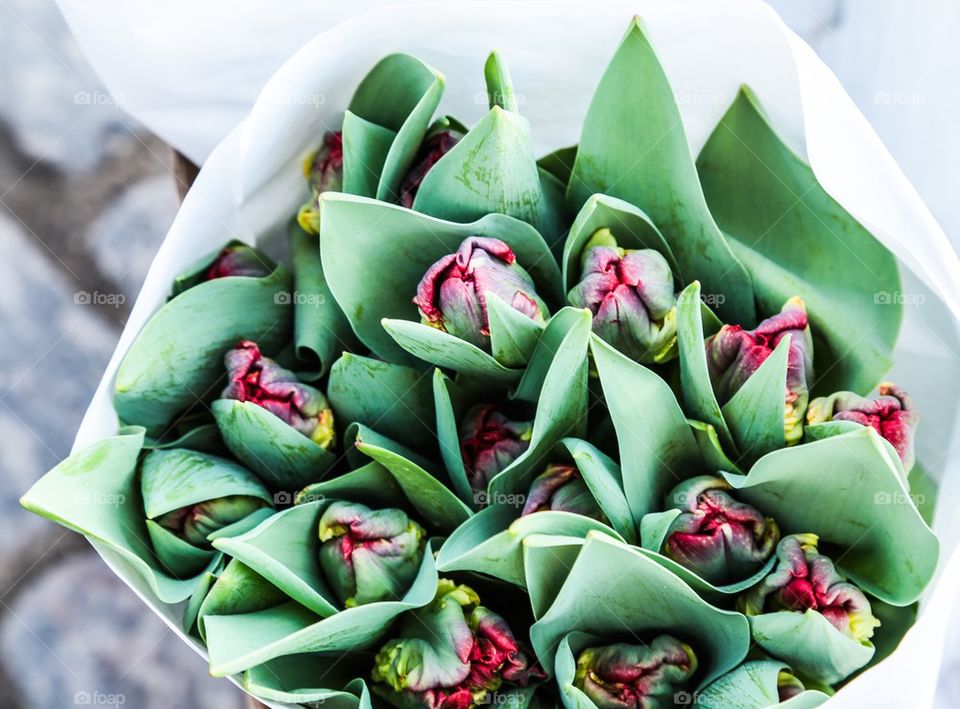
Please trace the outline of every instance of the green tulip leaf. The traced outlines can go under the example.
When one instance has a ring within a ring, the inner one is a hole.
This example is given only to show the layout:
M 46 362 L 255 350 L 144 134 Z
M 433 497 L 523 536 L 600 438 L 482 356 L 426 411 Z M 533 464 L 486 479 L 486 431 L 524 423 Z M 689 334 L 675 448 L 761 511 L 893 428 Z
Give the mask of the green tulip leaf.
M 486 296 L 492 355 L 495 360 L 505 366 L 515 368 L 523 367 L 530 359 L 544 326 L 518 311 L 490 291 Z
M 743 664 L 716 680 L 697 694 L 696 705 L 705 709 L 762 709 L 773 706 L 789 707 L 793 709 L 811 709 L 827 701 L 829 695 L 816 690 L 805 690 L 781 705 L 778 688 L 779 672 L 791 670 L 786 664 L 773 660 L 754 660 Z
M 350 112 L 369 122 L 394 132 L 396 136 L 382 160 L 382 169 L 375 162 L 367 166 L 379 175 L 377 191 L 369 196 L 388 201 L 396 201 L 399 186 L 416 156 L 444 91 L 444 78 L 439 72 L 412 55 L 396 52 L 380 60 L 359 84 L 348 107 Z M 347 169 L 345 152 L 345 179 Z
M 390 149 L 397 136 L 396 132 L 360 117 L 347 109 L 344 115 L 342 126 L 343 172 L 342 188 L 345 193 L 368 197 L 376 197 L 378 187 L 383 166 Z
M 326 390 L 327 396 L 334 410 L 336 419 L 342 423 L 359 423 L 373 428 L 394 439 L 416 448 L 426 448 L 433 444 L 434 437 L 429 423 L 434 419 L 433 398 L 429 377 L 421 371 L 371 358 L 345 352 L 332 366 Z
M 681 386 L 685 410 L 691 417 L 712 427 L 725 450 L 735 451 L 734 442 L 713 389 L 708 368 L 705 346 L 705 338 L 712 333 L 705 331 L 701 301 L 700 282 L 694 281 L 678 295 L 677 314 L 677 328 Z
M 217 567 L 206 569 L 199 577 L 191 595 L 184 605 L 181 627 L 185 633 L 197 635 L 194 630 L 198 620 L 200 606 L 217 579 L 218 575 L 222 571 L 223 561 L 221 557 Z
M 406 320 L 384 319 L 382 323 L 383 330 L 404 350 L 418 359 L 442 367 L 504 385 L 518 381 L 522 374 L 522 369 L 509 367 L 501 363 L 493 356 L 473 344 L 439 329 L 421 323 Z
M 204 453 L 221 454 L 225 452 L 224 445 L 218 428 L 215 423 L 204 423 L 171 438 L 160 440 L 145 437 L 144 450 L 162 450 L 176 448 L 184 448 Z
M 215 547 L 243 564 L 284 592 L 288 596 L 323 618 L 340 611 L 338 600 L 328 586 L 317 556 L 319 544 L 319 518 L 329 501 L 317 501 L 294 506 L 275 515 L 243 536 L 217 540 Z
M 541 618 L 557 596 L 566 578 L 585 542 L 585 538 L 564 536 L 552 534 L 527 535 L 522 544 L 525 584 L 535 619 Z
M 749 617 L 752 638 L 757 645 L 767 652 L 789 664 L 793 671 L 804 676 L 829 684 L 837 683 L 868 663 L 874 654 L 874 646 L 867 641 L 861 642 L 844 634 L 830 623 L 823 615 L 813 610 L 809 610 L 803 613 L 786 611 L 767 613 Z
M 774 350 L 736 393 L 722 408 L 722 415 L 733 437 L 737 449 L 747 460 L 755 460 L 769 452 L 782 448 L 786 445 L 785 436 L 784 403 L 790 340 L 789 335 L 782 338 Z
M 298 360 L 311 370 L 317 378 L 324 375 L 342 351 L 356 346 L 356 340 L 343 313 L 332 296 L 322 269 L 317 236 L 306 233 L 294 222 L 290 235 L 294 277 L 294 292 L 290 294 L 294 308 L 294 342 Z
M 190 577 L 202 572 L 210 566 L 216 555 L 213 550 L 199 548 L 181 539 L 165 528 L 147 518 L 146 523 L 147 531 L 154 553 L 162 568 L 170 575 L 174 577 Z
M 153 450 L 143 457 L 140 466 L 140 481 L 147 531 L 157 558 L 170 574 L 179 577 L 193 575 L 204 569 L 216 555 L 213 549 L 201 549 L 182 539 L 153 520 L 168 512 L 218 498 L 234 496 L 254 497 L 264 502 L 265 506 L 244 518 L 216 531 L 218 536 L 243 533 L 265 516 L 272 514 L 272 496 L 255 475 L 237 464 L 225 459 L 185 449 Z
M 918 462 L 910 472 L 909 483 L 911 497 L 914 501 L 921 515 L 928 526 L 933 526 L 933 521 L 939 490 L 939 482 Z
M 268 355 L 278 350 L 291 339 L 291 311 L 282 294 L 291 292 L 290 277 L 281 266 L 271 274 L 263 278 L 227 277 L 207 281 L 185 291 L 165 304 L 148 320 L 131 345 L 118 368 L 114 384 L 114 404 L 121 422 L 144 425 L 151 432 L 162 431 L 177 415 L 198 402 L 215 396 L 224 373 L 223 354 L 241 340 L 254 340 Z
M 896 257 L 822 188 L 809 165 L 785 144 L 763 113 L 754 94 L 744 86 L 702 150 L 697 163 L 708 204 L 736 254 L 752 275 L 759 310 L 763 314 L 776 313 L 790 296 L 801 295 L 809 311 L 819 372 L 817 389 L 825 393 L 841 390 L 869 391 L 888 373 L 902 317 L 902 304 L 895 299 L 901 288 Z
M 322 618 L 341 612 L 340 604 L 331 590 L 319 562 L 319 518 L 333 500 L 329 499 L 294 506 L 275 515 L 244 535 L 215 541 L 215 547 L 244 564 L 281 590 L 291 599 L 301 604 Z M 426 553 L 411 589 L 399 601 L 406 601 L 412 590 L 420 584 L 429 584 L 428 580 L 420 581 L 420 577 L 429 577 L 436 584 L 437 574 L 431 553 Z M 368 609 L 384 602 L 364 604 Z
M 688 421 L 700 452 L 703 469 L 711 471 L 726 471 L 736 473 L 743 472 L 737 464 L 731 461 L 721 444 L 716 430 L 712 425 L 690 419 Z
M 490 495 L 526 493 L 534 477 L 541 472 L 561 439 L 584 434 L 589 394 L 587 348 L 591 336 L 589 311 L 565 309 L 560 312 L 569 315 L 557 329 L 546 328 L 520 388 L 537 389 L 527 378 L 532 373 L 539 378 L 539 373 L 545 371 L 539 392 L 529 448 L 496 476 L 489 483 Z M 554 349 L 553 343 L 561 332 L 563 336 Z M 543 370 L 549 356 L 549 365 Z
M 571 146 L 559 149 L 540 158 L 537 163 L 541 170 L 545 171 L 552 175 L 566 188 L 570 181 L 574 166 L 578 149 L 578 146 Z
M 190 597 L 195 587 L 201 582 L 202 574 L 189 578 L 176 578 L 163 569 L 155 557 L 146 526 L 138 476 L 138 461 L 144 437 L 144 429 L 140 427 L 126 427 L 117 434 L 77 451 L 46 474 L 25 493 L 20 502 L 27 509 L 81 534 L 118 554 L 145 583 L 162 603 L 177 603 Z M 208 567 L 213 568 L 218 561 L 212 557 Z
M 490 108 L 498 106 L 508 112 L 519 113 L 518 101 L 508 67 L 500 52 L 494 51 L 489 56 L 484 66 L 484 72 Z
M 170 511 L 216 498 L 237 495 L 256 497 L 269 504 L 273 503 L 273 497 L 255 475 L 234 462 L 221 458 L 185 449 L 153 450 L 144 457 L 141 466 L 141 485 L 145 515 L 150 520 Z
M 814 532 L 824 542 L 839 547 L 843 553 L 836 558 L 837 567 L 864 590 L 892 605 L 902 606 L 915 602 L 935 573 L 939 550 L 938 540 L 920 515 L 901 476 L 888 457 L 879 434 L 869 426 L 848 433 L 772 452 L 760 459 L 745 476 L 724 474 L 736 491 L 737 497 L 776 519 L 783 534 Z
M 571 227 L 565 243 L 562 262 L 564 291 L 568 293 L 579 283 L 581 272 L 581 257 L 585 246 L 596 231 L 605 228 L 611 229 L 621 248 L 633 250 L 650 249 L 655 250 L 666 258 L 677 283 L 684 281 L 669 246 L 656 226 L 643 211 L 625 201 L 602 194 L 594 194 L 587 199 Z
M 749 274 L 734 255 L 707 207 L 671 86 L 639 21 L 635 19 L 600 81 L 586 115 L 568 193 L 570 207 L 577 210 L 596 192 L 620 198 L 644 211 L 664 235 L 685 277 L 701 279 L 707 292 L 725 296 L 718 308 L 726 321 L 753 323 L 756 308 Z
M 664 380 L 642 365 L 628 358 L 595 336 L 591 340 L 591 351 L 619 442 L 625 494 L 637 524 L 645 514 L 659 509 L 662 498 L 678 481 L 690 476 L 699 464 L 699 451 L 690 428 L 671 389 Z
M 426 173 L 412 206 L 416 211 L 452 221 L 467 222 L 493 213 L 509 215 L 537 227 L 548 243 L 554 243 L 561 234 L 546 230 L 552 223 L 545 208 L 540 174 L 535 158 L 528 119 L 495 104 L 484 118 L 476 125 Z
M 743 615 L 715 608 L 704 601 L 676 576 L 637 550 L 602 534 L 594 532 L 588 535 L 587 541 L 549 609 L 531 628 L 531 642 L 548 672 L 554 668 L 553 659 L 562 640 L 571 632 L 586 631 L 601 636 L 622 637 L 625 631 L 641 638 L 661 633 L 676 635 L 690 644 L 701 663 L 699 675 L 704 685 L 729 671 L 743 660 L 749 646 L 749 626 Z M 559 662 L 555 673 L 561 682 Z
M 557 305 L 561 302 L 559 269 L 542 237 L 529 225 L 499 214 L 490 214 L 473 223 L 461 224 L 445 221 L 399 207 L 349 195 L 326 193 L 321 198 L 321 256 L 330 289 L 346 315 L 359 339 L 379 357 L 400 364 L 417 364 L 417 358 L 405 351 L 383 327 L 382 319 L 397 319 L 419 324 L 420 315 L 412 300 L 422 276 L 440 258 L 455 251 L 467 236 L 484 236 L 497 238 L 507 243 L 534 280 L 539 294 L 548 304 Z M 444 341 L 427 347 L 446 347 L 449 342 Z M 416 336 L 407 329 L 405 335 Z
M 472 515 L 471 509 L 462 501 L 439 479 L 425 468 L 427 463 L 390 439 L 362 425 L 352 424 L 346 435 L 359 452 L 380 464 L 388 470 L 404 493 L 420 519 L 427 525 L 443 532 L 450 532 Z
M 618 464 L 590 443 L 577 438 L 564 438 L 561 443 L 573 460 L 590 492 L 608 520 L 611 527 L 627 542 L 635 544 L 638 540 L 637 529 L 623 489 L 622 473 Z
M 204 618 L 209 615 L 231 615 L 254 612 L 275 606 L 287 601 L 287 596 L 278 588 L 247 566 L 235 559 L 231 559 L 224 569 L 216 576 L 210 575 L 212 584 L 206 592 L 199 596 L 199 601 L 193 615 L 201 638 L 205 638 Z
M 362 654 L 354 658 L 330 657 L 305 654 L 279 658 L 250 669 L 244 673 L 243 688 L 259 700 L 327 709 L 372 709 L 372 700 L 365 682 L 358 678 L 368 673 Z M 342 687 L 342 689 L 330 689 L 325 687 Z
M 398 504 L 398 500 L 405 500 L 403 491 L 389 471 L 377 462 L 370 462 L 341 475 L 308 486 L 298 493 L 294 502 L 299 505 L 329 498 L 344 499 L 376 507 L 402 507 L 412 509 L 409 504 Z
M 336 456 L 262 407 L 254 403 L 228 399 L 219 399 L 210 405 L 227 448 L 245 465 L 258 474 L 265 483 L 273 490 L 292 492 L 321 479 L 337 460 Z
M 563 358 L 569 376 L 574 377 L 576 381 L 580 382 L 579 364 L 586 361 L 586 351 L 592 319 L 588 310 L 564 307 L 551 318 L 543 330 L 522 377 L 513 394 L 513 398 L 537 404 L 542 398 L 551 396 L 551 390 L 544 387 L 547 376 L 561 347 L 566 351 Z M 577 388 L 576 397 L 586 397 L 588 393 Z M 585 435 L 585 429 L 569 435 Z M 556 377 L 564 376 L 558 368 Z M 567 393 L 562 393 L 559 397 L 565 397 Z M 565 408 L 560 404 L 559 410 Z
M 436 433 L 444 466 L 449 475 L 452 489 L 462 501 L 474 508 L 479 506 L 468 478 L 460 446 L 459 421 L 464 412 L 464 407 L 455 405 L 456 385 L 439 369 L 435 369 L 433 376 L 433 387 L 436 416 Z
M 322 617 L 293 601 L 256 612 L 233 615 L 207 615 L 204 620 L 211 675 L 224 676 L 243 671 L 279 657 L 304 653 L 347 653 L 369 648 L 384 634 L 393 620 L 403 612 L 429 604 L 436 592 L 437 576 L 432 561 L 433 553 L 428 545 L 423 567 L 402 600 L 377 602 L 353 607 Z
M 554 535 L 569 537 L 585 537 L 592 530 L 623 540 L 606 525 L 591 518 L 567 512 L 545 511 L 518 516 L 523 503 L 522 496 L 518 496 L 512 503 L 495 504 L 482 510 L 452 532 L 438 553 L 437 566 L 441 572 L 466 571 L 486 574 L 521 587 L 525 586 L 525 577 L 522 545 L 525 538 L 533 534 Z

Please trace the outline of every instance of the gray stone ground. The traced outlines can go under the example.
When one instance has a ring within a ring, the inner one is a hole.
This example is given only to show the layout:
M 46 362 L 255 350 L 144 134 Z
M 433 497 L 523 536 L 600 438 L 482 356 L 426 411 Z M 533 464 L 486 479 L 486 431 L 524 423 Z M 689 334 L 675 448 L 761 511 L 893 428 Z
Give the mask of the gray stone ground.
M 177 199 L 169 149 L 126 116 L 83 61 L 52 1 L 4 0 L 0 4 L 0 244 L 0 339 L 5 354 L 0 383 L 0 642 L 0 706 L 11 709 L 118 705 L 146 709 L 243 707 L 242 694 L 226 681 L 209 678 L 204 662 L 178 640 L 109 570 L 81 538 L 20 509 L 18 496 L 45 471 L 68 454 L 78 423 L 99 379 L 155 251 L 175 214 Z

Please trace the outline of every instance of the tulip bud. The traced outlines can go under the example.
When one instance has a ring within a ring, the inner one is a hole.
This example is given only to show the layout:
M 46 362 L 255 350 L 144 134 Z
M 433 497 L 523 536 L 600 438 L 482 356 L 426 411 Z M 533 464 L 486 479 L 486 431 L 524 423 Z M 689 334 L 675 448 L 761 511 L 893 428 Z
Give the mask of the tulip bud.
M 862 397 L 852 392 L 840 392 L 811 401 L 806 418 L 809 425 L 833 420 L 850 421 L 874 428 L 881 436 L 891 443 L 903 462 L 905 470 L 909 472 L 915 461 L 913 443 L 918 417 L 907 391 L 891 383 L 884 383 L 879 386 L 879 395 L 875 397 Z
M 189 544 L 202 549 L 213 549 L 207 537 L 223 528 L 240 521 L 259 509 L 267 506 L 266 502 L 258 498 L 244 495 L 232 495 L 202 502 L 173 510 L 157 517 L 154 521 Z
M 660 253 L 652 249 L 628 250 L 619 247 L 610 229 L 603 228 L 594 233 L 582 251 L 580 282 L 568 293 L 568 302 L 576 307 L 589 309 L 593 316 L 592 329 L 598 336 L 629 357 L 643 363 L 658 363 L 674 358 L 677 352 L 676 305 L 673 276 L 667 261 Z
M 490 480 L 509 465 L 528 449 L 532 434 L 532 422 L 519 422 L 509 419 L 500 412 L 496 406 L 488 404 L 472 406 L 460 424 L 460 444 L 462 457 L 470 484 L 475 491 L 485 491 Z
M 711 583 L 723 585 L 745 580 L 758 571 L 774 552 L 779 540 L 779 528 L 772 518 L 766 518 L 752 506 L 736 501 L 730 492 L 731 486 L 721 478 L 710 476 L 698 476 L 676 486 L 667 498 L 671 507 L 683 511 L 673 521 L 667 531 L 662 551 L 667 556 Z
M 605 523 L 606 518 L 586 484 L 581 477 L 577 468 L 571 465 L 552 463 L 532 483 L 521 516 L 548 510 L 569 512 L 592 518 Z
M 319 195 L 328 191 L 341 191 L 343 176 L 343 155 L 342 132 L 326 132 L 322 146 L 304 161 L 303 168 L 304 177 L 306 177 L 311 191 L 311 200 L 301 207 L 297 217 L 299 225 L 307 232 L 313 234 L 319 234 Z
M 398 203 L 403 207 L 412 208 L 418 190 L 427 173 L 440 159 L 456 145 L 463 136 L 460 131 L 448 129 L 436 132 L 425 139 L 411 167 L 400 185 Z
M 364 505 L 339 501 L 331 504 L 322 514 L 319 525 L 319 537 L 322 544 L 319 551 L 320 565 L 332 589 L 346 608 L 373 602 L 399 599 L 404 595 L 416 576 L 423 558 L 426 532 L 403 511 L 395 508 L 372 510 Z
M 784 336 L 790 335 L 786 383 L 785 410 L 785 437 L 788 445 L 797 443 L 802 436 L 802 424 L 809 397 L 809 389 L 813 376 L 813 344 L 804 303 L 799 297 L 793 297 L 786 302 L 781 312 L 763 321 L 752 331 L 743 330 L 740 325 L 725 325 L 713 336 L 706 340 L 708 367 L 715 392 L 721 405 L 730 400 L 774 350 Z
M 697 668 L 697 659 L 691 647 L 669 635 L 658 635 L 651 643 L 637 644 L 619 643 L 585 649 L 578 655 L 574 685 L 586 694 L 598 709 L 650 709 L 676 706 L 675 694 L 687 687 Z
M 743 596 L 738 603 L 741 612 L 750 615 L 781 611 L 805 612 L 811 610 L 819 612 L 835 627 L 847 636 L 861 642 L 866 642 L 881 623 L 872 614 L 870 604 L 863 592 L 852 583 L 844 581 L 829 558 L 818 552 L 818 537 L 813 534 L 797 534 L 783 538 L 777 549 L 778 563 L 767 577 Z
M 394 706 L 436 709 L 465 709 L 490 702 L 494 693 L 506 684 L 524 687 L 532 681 L 544 679 L 545 675 L 524 653 L 506 621 L 498 614 L 480 604 L 479 596 L 469 587 L 441 578 L 436 596 L 430 605 L 414 611 L 401 623 L 398 636 L 384 644 L 376 655 L 372 676 L 375 690 Z
M 289 425 L 325 449 L 332 448 L 335 443 L 333 412 L 323 394 L 315 388 L 299 381 L 294 373 L 281 367 L 273 360 L 262 355 L 257 344 L 250 341 L 242 341 L 225 355 L 224 361 L 230 381 L 221 394 L 222 398 L 254 403 L 272 413 Z
M 273 264 L 269 263 L 255 250 L 244 244 L 231 244 L 224 248 L 206 270 L 204 276 L 205 280 L 211 280 L 224 277 L 238 276 L 249 277 L 263 277 L 269 275 L 274 269 Z
M 489 351 L 489 326 L 486 299 L 488 293 L 493 293 L 508 305 L 538 322 L 542 322 L 549 311 L 537 295 L 533 281 L 529 275 L 516 261 L 515 255 L 507 244 L 495 238 L 472 236 L 463 241 L 455 254 L 444 256 L 429 268 L 420 282 L 413 302 L 418 306 L 424 323 L 445 331 Z

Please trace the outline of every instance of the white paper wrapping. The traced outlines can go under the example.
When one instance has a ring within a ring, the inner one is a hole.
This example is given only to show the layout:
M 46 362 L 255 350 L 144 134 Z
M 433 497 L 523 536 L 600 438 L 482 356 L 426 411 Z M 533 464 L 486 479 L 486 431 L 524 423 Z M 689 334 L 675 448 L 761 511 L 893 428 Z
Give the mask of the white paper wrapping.
M 577 142 L 584 113 L 597 81 L 634 13 L 643 19 L 675 91 L 694 156 L 743 83 L 753 87 L 776 128 L 797 151 L 807 156 L 823 186 L 893 251 L 904 266 L 904 292 L 921 305 L 907 306 L 894 377 L 912 393 L 922 416 L 918 445 L 918 458 L 942 480 L 937 529 L 943 543 L 941 572 L 923 604 L 921 617 L 893 656 L 847 685 L 828 705 L 832 707 L 931 707 L 950 614 L 960 591 L 959 520 L 949 513 L 960 501 L 960 472 L 956 461 L 960 340 L 958 336 L 960 263 L 937 224 L 833 75 L 766 5 L 756 0 L 674 0 L 595 0 L 587 2 L 448 2 L 386 7 L 349 19 L 315 37 L 278 70 L 261 93 L 252 111 L 209 156 L 156 258 L 75 442 L 77 448 L 114 432 L 117 421 L 109 400 L 113 377 L 121 358 L 148 317 L 163 303 L 174 275 L 230 237 L 264 243 L 279 235 L 306 195 L 299 164 L 327 129 L 339 127 L 343 109 L 359 79 L 383 55 L 394 50 L 414 53 L 446 74 L 447 90 L 440 110 L 472 123 L 486 111 L 482 66 L 490 49 L 500 49 L 509 62 L 524 113 L 531 121 L 538 154 Z M 228 125 L 234 92 L 240 102 L 250 86 L 223 86 L 214 76 L 190 85 L 200 109 L 196 115 L 184 113 L 181 123 Z M 161 606 L 121 559 L 100 548 L 105 560 L 178 632 L 180 609 Z M 153 41 L 159 54 L 171 56 L 165 6 L 143 21 L 143 41 Z M 266 19 L 260 44 L 297 34 Z M 203 157 L 203 125 L 192 139 L 185 125 L 180 147 L 196 147 L 193 157 Z M 225 54 L 255 65 L 259 43 Z M 188 26 L 179 36 L 223 47 L 228 37 L 197 37 Z M 98 1 L 95 5 L 121 11 L 122 3 Z M 353 8 L 384 4 L 355 1 Z M 224 112 L 203 112 L 212 105 Z

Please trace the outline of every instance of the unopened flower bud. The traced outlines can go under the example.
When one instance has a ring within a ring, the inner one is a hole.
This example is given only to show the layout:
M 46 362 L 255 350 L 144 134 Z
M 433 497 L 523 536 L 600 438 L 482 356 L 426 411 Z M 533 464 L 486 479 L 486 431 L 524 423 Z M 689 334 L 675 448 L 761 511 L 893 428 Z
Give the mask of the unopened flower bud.
M 673 276 L 667 261 L 660 253 L 652 249 L 630 250 L 620 248 L 610 229 L 597 230 L 587 243 L 582 253 L 580 282 L 568 293 L 568 302 L 575 307 L 590 309 L 593 317 L 592 328 L 597 335 L 630 358 L 643 363 L 658 363 L 674 358 L 677 352 L 676 305 Z
M 532 278 L 516 261 L 515 255 L 507 244 L 495 238 L 472 236 L 463 241 L 455 254 L 444 256 L 429 268 L 420 282 L 414 302 L 418 307 L 425 324 L 438 328 L 489 351 L 489 323 L 487 311 L 487 295 L 491 293 L 521 313 L 539 322 L 543 322 L 548 311 L 536 292 Z
M 262 355 L 256 343 L 244 340 L 226 354 L 224 360 L 227 371 L 229 382 L 221 394 L 222 398 L 254 403 L 270 412 L 326 450 L 335 444 L 335 433 L 333 413 L 324 395 L 317 389 L 300 381 L 294 373 L 280 366 L 273 360 Z

